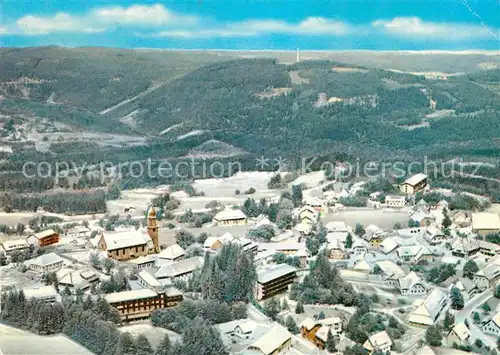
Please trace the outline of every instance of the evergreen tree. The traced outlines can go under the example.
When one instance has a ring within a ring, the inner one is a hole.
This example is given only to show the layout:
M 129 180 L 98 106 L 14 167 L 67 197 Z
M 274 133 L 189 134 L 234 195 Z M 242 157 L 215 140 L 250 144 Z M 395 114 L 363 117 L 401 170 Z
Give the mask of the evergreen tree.
M 451 299 L 451 307 L 458 310 L 463 308 L 464 306 L 464 300 L 462 295 L 459 289 L 455 287 L 453 287 L 451 291 L 450 297 Z
M 326 318 L 326 317 L 323 311 L 322 311 L 318 314 L 317 318 L 318 320 L 322 320 Z
M 473 320 L 475 324 L 476 324 L 480 323 L 481 319 L 479 314 L 478 312 L 474 312 L 473 315 Z
M 330 329 L 327 336 L 327 340 L 325 346 L 325 347 L 327 351 L 333 353 L 337 352 L 335 338 L 332 333 Z
M 299 207 L 302 203 L 303 195 L 302 191 L 302 187 L 299 185 L 292 185 L 292 200 L 295 207 Z
M 320 243 L 319 242 L 316 238 L 312 237 L 307 237 L 306 242 L 306 246 L 310 254 L 314 256 L 315 255 L 317 255 L 320 247 Z
M 346 238 L 345 242 L 345 246 L 348 250 L 349 249 L 352 247 L 353 242 L 352 235 L 349 233 Z
M 442 227 L 445 229 L 449 228 L 451 226 L 452 222 L 452 221 L 448 214 L 448 210 L 445 208 L 443 211 L 443 216 Z
M 500 285 L 498 285 L 495 287 L 494 296 L 494 297 L 500 299 Z
M 365 234 L 365 230 L 362 224 L 358 223 L 356 223 L 355 229 L 354 233 L 358 236 L 360 237 L 364 235 Z
M 304 313 L 304 308 L 303 304 L 301 300 L 299 300 L 296 305 L 295 312 L 296 314 L 300 314 Z
M 135 341 L 135 345 L 136 353 L 138 355 L 149 355 L 153 354 L 153 351 L 149 341 L 144 335 L 140 334 Z
M 276 318 L 280 311 L 280 306 L 278 301 L 274 297 L 264 302 L 264 313 L 273 320 L 276 320 Z
M 451 312 L 447 311 L 445 315 L 444 322 L 444 329 L 448 331 L 451 330 L 455 322 L 455 318 L 453 314 Z
M 289 306 L 286 298 L 284 298 L 282 302 L 282 309 L 284 310 L 288 309 Z
M 430 325 L 427 329 L 425 333 L 425 337 L 426 343 L 430 345 L 431 346 L 441 346 L 442 338 L 441 332 L 439 328 L 434 325 Z
M 463 276 L 468 278 L 472 280 L 475 273 L 479 271 L 479 269 L 476 263 L 472 260 L 468 260 L 464 265 L 463 270 Z
M 198 318 L 193 321 L 191 326 L 186 329 L 183 335 L 183 342 L 181 348 L 182 350 L 181 355 L 197 355 L 201 354 L 208 355 L 220 355 L 227 354 L 219 333 L 215 328 L 204 322 Z
M 289 331 L 293 334 L 295 334 L 299 333 L 299 329 L 294 319 L 290 316 L 289 316 L 286 318 L 285 325 Z
M 134 355 L 137 351 L 134 340 L 130 333 L 129 332 L 125 332 L 120 334 L 119 340 L 116 352 L 116 355 Z
M 155 352 L 154 355 L 171 355 L 172 353 L 171 354 L 172 347 L 171 342 L 168 335 L 166 333 L 163 339 L 159 344 L 157 347 Z

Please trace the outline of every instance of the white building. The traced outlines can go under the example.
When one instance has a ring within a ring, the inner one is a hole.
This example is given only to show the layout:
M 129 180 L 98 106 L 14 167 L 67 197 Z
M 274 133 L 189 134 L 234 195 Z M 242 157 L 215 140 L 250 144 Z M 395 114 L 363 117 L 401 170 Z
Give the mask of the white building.
M 468 345 L 471 334 L 467 326 L 462 322 L 455 325 L 446 336 L 446 342 L 450 348 L 454 346 L 454 344 L 459 345 Z
M 168 278 L 172 281 L 181 280 L 187 280 L 192 274 L 196 269 L 200 268 L 203 264 L 203 257 L 191 257 L 193 258 L 184 259 L 180 261 L 169 264 L 162 265 L 154 274 L 155 279 L 161 279 Z
M 34 259 L 28 260 L 24 262 L 28 269 L 31 270 L 42 273 L 54 272 L 60 269 L 64 265 L 64 260 L 56 254 L 52 252 L 53 253 L 43 254 Z
M 398 265 L 392 261 L 388 260 L 382 260 L 384 261 L 379 261 L 375 263 L 382 271 L 382 275 L 385 282 L 390 286 L 397 287 L 399 283 L 399 279 L 405 276 L 404 270 Z
M 479 213 L 472 213 L 472 231 L 477 234 L 482 236 L 486 236 L 486 235 L 500 232 L 500 216 L 496 213 L 492 213 L 483 212 Z
M 431 245 L 438 245 L 446 241 L 446 237 L 444 233 L 437 228 L 433 226 L 429 226 L 426 230 L 423 236 L 426 241 Z
M 292 343 L 292 334 L 285 329 L 284 327 L 277 325 L 243 351 L 241 354 L 252 354 L 273 355 L 284 354 L 291 349 Z
M 411 312 L 408 321 L 411 324 L 419 326 L 428 326 L 434 324 L 439 316 L 443 308 L 446 306 L 447 294 L 435 287 L 428 295 L 421 305 Z
M 406 276 L 399 279 L 399 289 L 402 295 L 423 295 L 427 294 L 427 286 L 416 273 L 412 271 Z
M 90 290 L 92 284 L 98 283 L 100 280 L 100 276 L 92 269 L 88 268 L 84 268 L 79 270 L 75 270 L 67 268 L 63 268 L 56 273 L 57 278 L 59 282 L 61 289 L 67 287 L 73 294 L 80 290 L 84 292 Z
M 4 253 L 8 256 L 10 256 L 16 252 L 22 252 L 29 251 L 30 247 L 30 244 L 24 239 L 17 239 L 13 240 L 9 240 L 2 242 L 1 246 L 2 246 Z
M 500 278 L 500 255 L 490 259 L 488 264 L 484 268 L 480 270 L 473 276 L 473 280 L 476 285 L 481 292 L 493 286 L 495 281 Z
M 352 244 L 352 254 L 355 256 L 359 256 L 364 255 L 367 251 L 367 247 L 359 240 Z
M 159 253 L 157 257 L 160 259 L 163 259 L 172 261 L 177 261 L 181 259 L 185 254 L 185 250 L 180 246 L 176 243 L 172 245 L 171 245 Z
M 393 195 L 387 195 L 385 198 L 385 203 L 387 207 L 400 208 L 405 206 L 406 202 L 406 198 L 405 196 Z
M 500 337 L 500 312 L 497 312 L 490 320 L 483 324 L 482 328 L 485 333 L 495 336 Z
M 373 334 L 369 336 L 367 341 L 364 343 L 363 348 L 367 350 L 370 353 L 376 352 L 380 352 L 385 354 L 391 351 L 392 341 L 385 330 L 380 332 Z
M 43 302 L 50 303 L 54 303 L 59 301 L 60 297 L 58 293 L 53 285 L 45 286 L 35 288 L 27 289 L 23 289 L 23 292 L 27 300 L 28 299 L 35 299 Z

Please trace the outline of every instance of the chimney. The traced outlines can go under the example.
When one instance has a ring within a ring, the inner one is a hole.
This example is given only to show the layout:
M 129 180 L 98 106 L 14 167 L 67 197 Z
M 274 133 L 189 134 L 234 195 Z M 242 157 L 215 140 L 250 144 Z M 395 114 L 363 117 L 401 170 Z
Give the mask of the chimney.
M 300 61 L 300 50 L 301 49 L 297 48 L 296 53 L 296 62 L 299 63 Z
M 157 228 L 156 217 L 156 212 L 153 206 L 150 206 L 148 210 L 147 217 L 147 232 L 153 243 L 155 253 L 160 253 L 159 239 L 158 226 Z

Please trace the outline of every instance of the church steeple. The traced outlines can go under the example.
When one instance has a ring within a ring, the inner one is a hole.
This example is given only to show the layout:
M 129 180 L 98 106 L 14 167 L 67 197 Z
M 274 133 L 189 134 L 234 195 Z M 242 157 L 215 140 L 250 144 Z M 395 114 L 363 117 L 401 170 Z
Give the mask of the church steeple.
M 153 243 L 155 253 L 159 253 L 160 252 L 159 241 L 159 237 L 158 228 L 156 220 L 156 212 L 153 206 L 150 206 L 147 212 L 147 232 L 151 239 Z

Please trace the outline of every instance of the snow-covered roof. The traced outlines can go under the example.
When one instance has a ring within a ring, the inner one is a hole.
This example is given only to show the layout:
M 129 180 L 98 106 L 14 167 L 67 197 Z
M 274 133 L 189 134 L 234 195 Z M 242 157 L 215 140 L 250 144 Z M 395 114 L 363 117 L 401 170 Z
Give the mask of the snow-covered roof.
M 482 213 L 472 213 L 472 228 L 475 230 L 483 230 L 481 229 L 490 230 L 500 230 L 500 216 L 496 213 L 480 212 Z
M 432 325 L 437 316 L 441 310 L 446 300 L 447 296 L 441 289 L 435 288 L 428 295 L 421 305 L 410 314 L 409 321 L 413 323 L 417 323 L 421 324 Z
M 397 278 L 399 278 L 404 277 L 405 273 L 401 267 L 392 261 L 388 260 L 382 260 L 384 261 L 380 261 L 376 262 L 376 265 L 378 265 L 385 275 L 389 276 L 393 276 Z
M 253 348 L 259 349 L 263 354 L 268 355 L 273 353 L 283 344 L 288 341 L 292 338 L 292 334 L 285 329 L 284 327 L 277 325 L 270 330 L 264 335 L 252 344 L 250 347 Z
M 422 173 L 418 173 L 420 174 L 416 174 L 410 177 L 404 181 L 404 184 L 408 184 L 409 185 L 414 186 L 420 183 L 424 180 L 427 179 L 427 175 Z
M 162 278 L 175 277 L 183 275 L 192 272 L 203 265 L 203 258 L 198 256 L 186 259 L 176 262 L 170 264 L 162 265 L 159 269 L 155 274 L 155 278 Z
M 158 293 L 150 289 L 138 289 L 140 290 L 125 291 L 112 293 L 104 295 L 104 299 L 109 303 L 116 303 L 133 300 L 137 300 L 146 298 L 157 297 Z
M 55 264 L 61 262 L 61 263 L 64 261 L 60 256 L 53 252 L 47 254 L 43 254 L 34 259 L 29 260 L 25 261 L 25 265 L 36 265 L 42 267 Z
M 345 222 L 341 221 L 329 221 L 325 226 L 326 230 L 330 232 L 349 232 L 349 228 Z
M 47 230 L 39 232 L 34 235 L 37 239 L 42 239 L 51 236 L 55 234 L 57 234 L 58 233 L 53 230 L 55 229 L 47 229 Z
M 158 254 L 158 258 L 173 260 L 185 255 L 185 251 L 181 246 L 176 243 L 172 245 L 171 245 L 162 251 Z
M 399 247 L 399 245 L 397 241 L 394 237 L 389 237 L 385 239 L 384 239 L 380 245 L 379 246 L 380 250 L 384 253 L 387 254 Z
M 27 299 L 34 298 L 40 298 L 57 297 L 58 293 L 53 285 L 48 285 L 50 286 L 44 286 L 36 288 L 27 289 L 23 289 L 24 294 Z
M 406 290 L 411 289 L 411 287 L 417 283 L 421 283 L 424 287 L 424 285 L 420 277 L 413 271 L 412 270 L 409 274 L 399 279 L 399 286 L 401 290 Z
M 257 272 L 257 278 L 258 282 L 262 284 L 269 282 L 278 278 L 292 273 L 296 273 L 297 269 L 287 264 L 278 264 L 280 265 L 273 266 L 267 269 L 264 269 Z
M 113 250 L 132 247 L 136 246 L 145 245 L 151 241 L 149 235 L 138 230 L 131 231 L 127 231 L 116 233 L 104 233 L 102 237 L 106 244 L 107 250 Z
M 244 219 L 248 218 L 246 216 L 241 210 L 237 209 L 226 209 L 222 211 L 221 211 L 214 216 L 214 219 L 218 221 L 225 220 L 237 220 Z
M 471 334 L 467 326 L 462 322 L 457 324 L 450 330 L 455 333 L 460 340 L 463 341 L 470 337 Z
M 17 239 L 13 240 L 9 240 L 2 242 L 2 246 L 5 251 L 11 251 L 19 249 L 29 248 L 29 243 L 24 239 Z
M 373 349 L 379 349 L 392 346 L 392 341 L 391 339 L 385 330 L 380 332 L 373 334 L 369 336 L 367 341 L 370 343 Z

